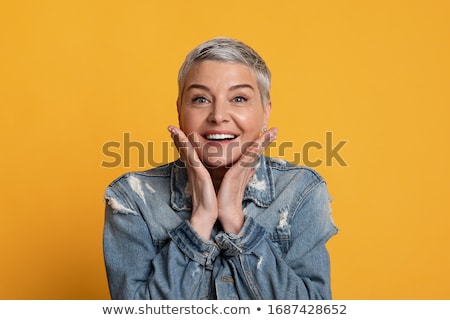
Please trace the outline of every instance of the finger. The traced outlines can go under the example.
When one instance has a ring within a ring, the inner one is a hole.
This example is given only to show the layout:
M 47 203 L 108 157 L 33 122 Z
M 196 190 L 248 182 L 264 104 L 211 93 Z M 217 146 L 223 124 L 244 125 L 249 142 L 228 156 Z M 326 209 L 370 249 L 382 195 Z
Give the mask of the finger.
M 275 140 L 277 136 L 278 130 L 277 128 L 272 128 L 266 132 L 256 140 L 245 147 L 245 149 L 241 158 L 238 162 L 245 167 L 253 167 L 257 161 L 269 144 Z
M 196 150 L 200 148 L 200 135 L 198 133 L 194 132 L 190 133 L 192 134 L 189 134 L 188 138 L 187 138 L 194 149 Z
M 269 144 L 275 140 L 277 136 L 278 130 L 277 128 L 271 128 L 257 139 L 253 142 L 248 145 L 246 149 L 250 150 L 254 154 L 256 151 L 256 155 L 261 155 L 264 150 L 266 149 Z
M 186 137 L 183 131 L 173 126 L 168 126 L 168 130 L 171 134 L 171 138 L 172 138 L 181 156 L 184 156 L 185 154 L 182 149 L 188 147 L 189 142 Z
M 182 130 L 174 126 L 169 126 L 168 129 L 180 155 L 183 160 L 191 165 L 199 164 L 199 159 L 196 152 L 194 147 L 189 139 Z
M 267 146 L 277 138 L 278 130 L 277 128 L 270 128 L 269 130 L 259 137 L 256 141 L 258 143 L 260 143 L 264 150 Z

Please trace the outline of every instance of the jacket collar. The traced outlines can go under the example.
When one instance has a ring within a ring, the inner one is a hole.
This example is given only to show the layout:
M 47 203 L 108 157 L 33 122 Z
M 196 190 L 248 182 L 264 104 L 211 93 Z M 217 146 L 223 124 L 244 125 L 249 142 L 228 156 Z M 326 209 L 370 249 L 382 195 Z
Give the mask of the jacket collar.
M 270 160 L 264 156 L 261 156 L 255 168 L 256 172 L 255 173 L 249 182 L 244 192 L 243 201 L 253 201 L 257 206 L 264 207 L 269 207 L 275 197 L 275 192 L 273 178 L 271 169 L 268 164 Z M 173 209 L 179 211 L 192 209 L 192 200 L 190 187 L 188 181 L 188 176 L 185 164 L 182 160 L 178 159 L 173 163 L 171 171 L 171 205 Z

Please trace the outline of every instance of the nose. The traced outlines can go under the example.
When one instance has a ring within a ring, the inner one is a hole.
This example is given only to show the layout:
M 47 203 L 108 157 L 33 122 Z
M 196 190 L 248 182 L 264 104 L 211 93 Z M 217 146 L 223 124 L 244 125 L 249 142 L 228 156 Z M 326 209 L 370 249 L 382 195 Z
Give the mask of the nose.
M 216 101 L 212 104 L 212 108 L 210 113 L 208 117 L 208 121 L 215 123 L 229 122 L 229 112 L 228 107 L 226 103 L 221 101 Z

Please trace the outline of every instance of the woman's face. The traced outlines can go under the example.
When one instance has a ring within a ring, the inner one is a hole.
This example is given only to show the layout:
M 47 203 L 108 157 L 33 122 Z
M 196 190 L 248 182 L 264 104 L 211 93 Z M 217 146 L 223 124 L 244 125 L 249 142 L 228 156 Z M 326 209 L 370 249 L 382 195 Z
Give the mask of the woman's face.
M 197 132 L 199 138 L 197 152 L 202 162 L 209 167 L 218 167 L 229 166 L 239 159 L 246 147 L 258 138 L 263 128 L 267 125 L 270 113 L 271 105 L 263 106 L 259 89 L 257 83 L 256 75 L 252 69 L 242 64 L 211 61 L 207 60 L 193 65 L 187 74 L 181 103 L 178 107 L 180 127 L 188 137 Z

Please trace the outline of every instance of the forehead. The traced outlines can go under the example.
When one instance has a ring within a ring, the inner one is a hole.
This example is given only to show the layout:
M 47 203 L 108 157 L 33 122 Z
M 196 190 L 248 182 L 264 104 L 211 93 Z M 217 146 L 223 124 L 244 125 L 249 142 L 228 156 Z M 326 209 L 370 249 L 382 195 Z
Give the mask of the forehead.
M 187 73 L 185 81 L 187 86 L 190 84 L 197 82 L 205 82 L 221 84 L 228 84 L 233 83 L 233 85 L 241 82 L 246 83 L 256 84 L 256 75 L 253 69 L 248 66 L 241 63 L 224 62 L 209 60 L 204 60 L 193 64 Z

